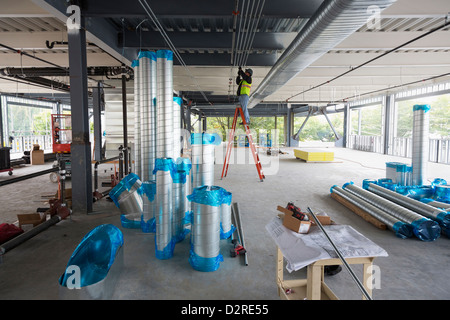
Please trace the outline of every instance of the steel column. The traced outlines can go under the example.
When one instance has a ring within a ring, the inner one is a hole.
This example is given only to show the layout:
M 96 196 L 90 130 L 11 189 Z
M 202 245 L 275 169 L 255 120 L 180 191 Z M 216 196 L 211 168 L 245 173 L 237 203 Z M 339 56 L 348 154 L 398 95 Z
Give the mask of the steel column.
M 100 81 L 95 89 L 93 87 L 93 109 L 94 131 L 94 160 L 98 161 L 102 160 L 102 155 L 101 151 L 102 145 L 102 141 L 101 118 L 101 112 L 104 107 L 102 103 L 103 87 Z
M 72 169 L 72 199 L 73 213 L 88 213 L 92 211 L 93 200 L 92 189 L 91 148 L 89 138 L 89 121 L 87 75 L 85 18 L 81 14 L 80 21 L 80 29 L 68 28 L 68 42 L 70 77 L 70 91 L 71 105 L 72 127 L 71 163 Z

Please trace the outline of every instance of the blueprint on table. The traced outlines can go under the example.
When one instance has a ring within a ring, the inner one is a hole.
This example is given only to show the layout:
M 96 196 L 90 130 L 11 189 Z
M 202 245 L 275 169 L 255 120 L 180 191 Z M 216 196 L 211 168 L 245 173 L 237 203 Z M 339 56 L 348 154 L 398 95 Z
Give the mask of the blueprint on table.
M 286 268 L 289 272 L 296 271 L 316 261 L 325 259 L 338 258 L 337 254 L 324 234 L 317 226 L 311 227 L 310 232 L 306 234 L 300 234 L 290 230 L 283 226 L 280 218 L 275 217 L 266 225 L 266 229 L 277 245 L 280 249 L 287 262 Z M 345 225 L 325 225 L 324 228 L 328 235 L 344 258 L 365 257 L 377 257 L 388 256 L 387 252 L 376 244 L 355 230 L 351 226 Z

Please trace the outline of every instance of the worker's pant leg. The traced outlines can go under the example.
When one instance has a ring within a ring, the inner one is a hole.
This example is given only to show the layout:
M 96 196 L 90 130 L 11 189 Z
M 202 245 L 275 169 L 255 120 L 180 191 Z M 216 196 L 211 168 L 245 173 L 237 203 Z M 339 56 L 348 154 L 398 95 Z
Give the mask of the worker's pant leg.
M 249 96 L 247 95 L 240 95 L 239 97 L 239 101 L 242 108 L 244 114 L 245 120 L 247 124 L 250 123 L 250 119 L 248 110 L 247 105 L 249 101 Z

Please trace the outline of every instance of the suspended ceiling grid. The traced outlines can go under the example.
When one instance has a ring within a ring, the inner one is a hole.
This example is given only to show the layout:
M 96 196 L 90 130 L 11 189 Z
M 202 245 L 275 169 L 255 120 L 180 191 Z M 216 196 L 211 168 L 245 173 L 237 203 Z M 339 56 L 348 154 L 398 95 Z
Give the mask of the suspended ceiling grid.
M 288 98 L 291 103 L 325 104 L 444 74 L 450 73 L 450 27 L 445 28 L 394 52 L 319 88 L 300 94 L 312 87 L 325 82 L 371 59 L 443 24 L 450 9 L 448 1 L 442 0 L 424 1 L 414 0 L 399 0 L 381 13 L 380 28 L 371 29 L 364 26 L 309 66 L 274 94 L 266 98 L 265 102 L 284 103 Z M 181 0 L 159 1 L 148 2 L 188 67 L 184 67 L 174 58 L 174 89 L 193 101 L 198 107 L 211 108 L 229 104 L 235 90 L 234 79 L 237 69 L 231 67 L 232 40 L 235 0 L 217 2 L 205 1 L 192 2 L 189 7 Z M 124 62 L 129 66 L 139 50 L 155 50 L 168 47 L 158 30 L 138 1 L 130 2 L 99 0 L 84 0 L 82 10 L 86 14 L 88 35 L 87 56 L 88 66 L 117 66 Z M 68 67 L 67 45 L 56 45 L 50 50 L 46 45 L 46 41 L 67 41 L 64 10 L 67 1 L 53 0 L 6 0 L 0 14 L 0 43 L 28 53 L 62 66 Z M 282 0 L 264 2 L 264 7 L 246 65 L 254 70 L 254 80 L 253 89 L 257 87 L 283 52 L 323 1 L 307 1 Z M 57 91 L 8 81 L 3 77 L 0 81 L 0 92 L 21 93 L 35 96 L 44 95 L 61 96 L 68 95 Z M 49 67 L 43 63 L 0 47 L 0 67 Z M 97 78 L 116 88 L 120 93 L 120 82 L 103 78 Z M 435 82 L 449 80 L 448 76 L 435 79 Z M 132 83 L 128 83 L 128 91 L 132 93 Z M 68 82 L 68 77 L 58 80 Z M 206 102 L 201 92 L 207 96 Z

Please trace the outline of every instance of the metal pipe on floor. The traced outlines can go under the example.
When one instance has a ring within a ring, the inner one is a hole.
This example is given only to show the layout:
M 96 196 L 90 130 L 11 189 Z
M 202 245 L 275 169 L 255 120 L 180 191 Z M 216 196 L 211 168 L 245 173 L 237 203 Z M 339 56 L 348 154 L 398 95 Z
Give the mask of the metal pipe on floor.
M 333 186 L 330 191 L 340 196 L 378 220 L 384 223 L 390 230 L 394 232 L 396 236 L 403 239 L 412 237 L 412 227 L 396 218 L 384 211 L 376 207 L 364 200 L 341 188 L 337 186 Z
M 358 278 L 356 276 L 353 271 L 350 267 L 341 253 L 327 233 L 320 222 L 310 208 L 309 206 L 307 209 L 309 213 L 310 213 L 314 220 L 317 225 L 321 230 L 326 237 L 329 242 L 349 273 L 367 300 L 372 300 L 372 298 Z
M 33 178 L 50 173 L 59 171 L 59 167 L 54 167 L 56 168 L 53 168 L 36 172 L 26 175 L 18 177 L 7 179 L 9 180 L 0 181 L 0 186 L 2 186 L 14 183 L 23 181 L 28 179 Z
M 412 225 L 414 234 L 422 241 L 434 241 L 440 236 L 441 228 L 436 222 L 417 213 L 373 193 L 365 190 L 351 183 L 345 183 L 343 189 L 348 191 L 365 200 L 375 206 L 385 211 L 400 220 L 411 225 Z

